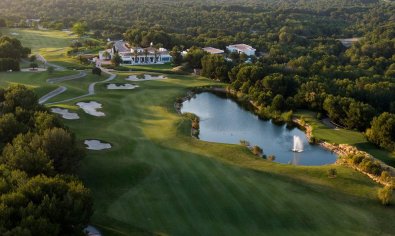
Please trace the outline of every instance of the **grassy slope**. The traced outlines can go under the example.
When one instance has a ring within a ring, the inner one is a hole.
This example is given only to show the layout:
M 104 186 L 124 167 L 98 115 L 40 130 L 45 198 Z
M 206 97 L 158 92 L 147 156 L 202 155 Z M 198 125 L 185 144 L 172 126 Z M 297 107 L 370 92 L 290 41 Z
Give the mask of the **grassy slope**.
M 60 49 L 61 48 L 68 47 L 73 39 L 76 39 L 68 34 L 68 33 L 60 31 L 55 31 L 47 30 L 49 31 L 44 31 L 25 29 L 16 29 L 2 28 L 0 31 L 2 34 L 19 39 L 22 42 L 23 46 L 31 48 L 33 53 L 38 53 L 39 50 L 43 48 L 56 48 Z M 15 32 L 17 34 L 11 34 Z
M 107 91 L 104 85 L 99 86 L 98 96 L 83 99 L 86 101 L 95 100 L 103 103 L 106 117 L 98 118 L 80 113 L 82 119 L 78 121 L 66 121 L 80 139 L 96 138 L 111 142 L 114 146 L 113 150 L 102 152 L 89 152 L 82 166 L 81 175 L 93 192 L 95 199 L 95 214 L 92 221 L 107 235 L 121 235 L 142 234 L 149 232 L 177 235 L 221 235 L 304 234 L 389 234 L 395 230 L 395 226 L 387 220 L 395 216 L 395 210 L 382 208 L 376 201 L 375 196 L 378 187 L 367 178 L 352 170 L 338 166 L 339 177 L 335 179 L 327 179 L 326 172 L 330 166 L 314 167 L 296 167 L 272 163 L 255 158 L 244 148 L 239 146 L 209 143 L 194 139 L 189 136 L 190 121 L 183 120 L 174 110 L 173 105 L 174 98 L 183 94 L 188 87 L 210 84 L 212 81 L 172 75 L 170 80 L 140 82 L 141 87 L 131 91 Z
M 0 73 L 0 87 L 6 88 L 11 85 L 18 84 L 22 84 L 33 89 L 36 93 L 38 97 L 42 96 L 58 87 L 58 85 L 53 85 L 46 83 L 46 79 L 53 78 L 74 74 L 77 72 L 69 71 L 62 72 L 56 71 L 52 74 L 45 72 L 11 72 L 13 73 L 4 72 Z
M 388 164 L 395 167 L 395 153 L 391 153 L 379 148 L 372 144 L 368 142 L 362 133 L 355 131 L 340 129 L 335 130 L 327 127 L 321 122 L 314 117 L 316 117 L 314 112 L 304 111 L 299 112 L 294 115 L 303 116 L 307 123 L 311 124 L 313 127 L 313 132 L 314 136 L 321 140 L 325 140 L 332 143 L 343 144 L 348 144 L 353 145 L 364 151 L 365 151 Z
M 72 57 L 68 57 L 66 53 L 70 48 L 71 42 L 77 38 L 69 33 L 61 31 L 47 30 L 41 30 L 6 28 L 0 28 L 0 32 L 5 35 L 19 39 L 22 42 L 23 46 L 31 48 L 33 53 L 37 54 L 38 53 L 42 55 L 47 61 L 52 62 L 65 67 L 70 67 L 81 66 L 78 61 L 78 60 Z

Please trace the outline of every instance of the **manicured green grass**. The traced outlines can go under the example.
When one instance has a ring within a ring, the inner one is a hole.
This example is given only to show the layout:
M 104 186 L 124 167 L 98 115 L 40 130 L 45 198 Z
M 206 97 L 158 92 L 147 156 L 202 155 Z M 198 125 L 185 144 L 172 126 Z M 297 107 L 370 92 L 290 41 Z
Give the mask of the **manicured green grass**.
M 70 36 L 69 33 L 63 32 L 62 31 L 44 30 L 21 29 L 13 28 L 0 28 L 0 32 L 4 35 L 7 35 L 18 39 L 22 42 L 23 46 L 31 48 L 33 53 L 37 53 L 39 49 L 46 48 L 61 48 L 68 47 L 75 38 L 74 36 Z
M 49 100 L 48 99 L 48 103 L 56 102 L 65 100 L 71 98 L 81 96 L 87 94 L 89 85 L 94 82 L 102 81 L 108 78 L 108 75 L 104 74 L 103 75 L 99 77 L 95 75 L 92 75 L 88 70 L 87 72 L 87 76 L 77 79 L 63 82 L 56 84 L 59 86 L 63 86 L 67 87 L 67 90 L 63 93 Z
M 171 64 L 169 63 L 165 63 L 167 64 L 148 65 L 137 65 L 129 66 L 127 65 L 123 66 L 131 69 L 134 71 L 144 71 L 157 72 L 161 73 L 160 72 L 166 73 L 164 72 L 171 72 L 172 68 Z
M 75 74 L 76 72 L 71 71 L 67 71 L 61 72 L 56 70 L 52 75 L 47 72 L 11 72 L 13 73 L 4 72 L 0 73 L 0 87 L 5 88 L 9 87 L 10 85 L 21 84 L 26 86 L 32 89 L 36 92 L 37 96 L 40 97 L 57 88 L 59 85 L 51 85 L 46 82 L 47 79 L 52 78 Z
M 0 28 L 0 32 L 5 35 L 19 39 L 22 43 L 23 46 L 31 48 L 34 54 L 38 53 L 44 57 L 48 61 L 65 67 L 72 68 L 88 68 L 84 65 L 81 65 L 75 57 L 71 57 L 67 56 L 67 52 L 70 48 L 70 46 L 73 40 L 78 38 L 67 32 L 51 30 L 36 30 L 30 29 Z
M 95 201 L 95 212 L 92 223 L 100 228 L 105 235 L 142 235 L 148 233 L 175 235 L 326 235 L 356 235 L 391 234 L 395 227 L 389 219 L 395 217 L 395 211 L 391 208 L 381 207 L 376 199 L 376 192 L 379 187 L 366 177 L 348 168 L 337 166 L 338 177 L 334 179 L 328 178 L 326 172 L 333 166 L 310 167 L 297 167 L 269 162 L 253 157 L 246 148 L 236 145 L 217 144 L 200 141 L 190 137 L 190 122 L 184 119 L 175 112 L 173 105 L 175 98 L 184 94 L 187 88 L 212 84 L 212 81 L 185 76 L 168 75 L 169 80 L 137 82 L 141 86 L 134 90 L 121 91 L 107 90 L 104 84 L 99 86 L 96 95 L 82 100 L 102 102 L 106 117 L 95 117 L 79 112 L 81 120 L 65 121 L 81 140 L 89 138 L 104 140 L 113 144 L 113 149 L 106 151 L 90 151 L 82 164 L 80 174 L 92 191 Z M 125 82 L 121 76 L 113 82 Z
M 333 129 L 329 128 L 324 124 L 314 117 L 317 115 L 313 112 L 305 111 L 300 111 L 295 113 L 296 116 L 303 116 L 304 120 L 313 127 L 313 135 L 318 139 L 327 141 L 331 143 L 342 144 L 349 144 L 357 147 L 361 150 L 365 151 L 388 164 L 395 167 L 395 154 L 384 150 L 379 148 L 367 141 L 363 133 L 355 131 L 343 129 Z
M 67 56 L 67 51 L 71 48 L 69 47 L 66 47 L 62 48 L 44 48 L 39 50 L 40 55 L 42 55 L 46 60 L 58 65 L 68 68 L 90 68 L 93 66 L 85 65 L 81 64 L 77 58 L 71 56 Z

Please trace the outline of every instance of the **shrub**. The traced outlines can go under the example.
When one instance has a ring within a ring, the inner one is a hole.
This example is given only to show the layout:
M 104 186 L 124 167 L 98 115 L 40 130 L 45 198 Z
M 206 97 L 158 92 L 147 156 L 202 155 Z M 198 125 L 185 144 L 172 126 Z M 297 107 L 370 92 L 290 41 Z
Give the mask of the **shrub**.
M 50 75 L 51 74 L 54 72 L 55 68 L 53 66 L 49 66 L 47 69 L 47 71 Z
M 293 113 L 293 111 L 289 111 L 284 113 L 283 114 L 282 116 L 284 121 L 288 123 L 292 123 Z
M 308 143 L 314 144 L 318 143 L 319 140 L 315 137 L 316 136 L 311 135 L 308 141 L 310 142 Z
M 97 67 L 93 67 L 92 70 L 92 74 L 96 75 L 101 76 L 102 70 L 101 69 Z
M 381 181 L 387 182 L 391 180 L 391 177 L 388 171 L 382 171 L 380 178 Z
M 39 65 L 35 62 L 31 62 L 30 65 L 30 66 L 32 69 L 36 69 L 38 66 Z
M 253 146 L 252 150 L 253 154 L 258 156 L 262 156 L 263 152 L 263 151 L 260 147 L 255 145 L 256 146 Z
M 20 70 L 19 61 L 15 60 L 17 59 L 9 58 L 0 58 L 0 71 L 6 71 L 10 70 L 14 71 L 18 71 Z
M 361 155 L 354 155 L 356 156 L 351 156 L 352 162 L 353 164 L 358 165 L 364 160 L 365 156 Z
M 369 158 L 364 158 L 362 162 L 359 165 L 362 169 L 364 171 L 371 174 L 378 176 L 380 176 L 382 171 L 381 165 L 377 161 L 375 162 Z
M 300 118 L 300 124 L 301 126 L 305 126 L 306 124 L 305 117 L 302 115 Z
M 386 186 L 381 189 L 378 190 L 378 198 L 383 206 L 384 204 L 385 206 L 390 205 L 392 196 L 392 193 L 393 189 L 391 187 L 387 186 Z
M 337 174 L 337 170 L 335 168 L 331 168 L 326 172 L 328 173 L 328 177 L 334 178 L 334 176 L 335 178 Z
M 274 161 L 276 159 L 275 155 L 270 155 L 266 158 L 270 161 Z

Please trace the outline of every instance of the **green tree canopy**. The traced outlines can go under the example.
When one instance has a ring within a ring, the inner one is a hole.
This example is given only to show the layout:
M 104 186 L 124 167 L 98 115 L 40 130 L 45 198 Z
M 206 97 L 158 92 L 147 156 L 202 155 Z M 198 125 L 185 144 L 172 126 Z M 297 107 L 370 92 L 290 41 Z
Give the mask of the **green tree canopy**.
M 391 151 L 395 151 L 395 114 L 385 112 L 373 119 L 371 128 L 367 130 L 366 135 L 369 141 L 376 144 L 381 147 L 382 147 Z

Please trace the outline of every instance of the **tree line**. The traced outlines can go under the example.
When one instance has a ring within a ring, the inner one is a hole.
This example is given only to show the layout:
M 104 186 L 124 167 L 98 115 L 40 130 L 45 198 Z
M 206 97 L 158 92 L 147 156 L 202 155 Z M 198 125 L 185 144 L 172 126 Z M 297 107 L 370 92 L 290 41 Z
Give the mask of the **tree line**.
M 31 53 L 30 49 L 22 46 L 21 42 L 17 39 L 6 36 L 1 36 L 0 34 L 0 71 L 6 71 L 10 70 L 15 71 L 19 71 L 20 69 L 19 63 L 22 58 L 27 58 L 27 56 Z
M 0 89 L 0 215 L 0 235 L 81 235 L 93 212 L 92 198 L 89 191 L 78 178 L 74 176 L 81 160 L 84 156 L 84 150 L 76 140 L 74 135 L 63 125 L 59 118 L 52 114 L 43 106 L 38 104 L 38 99 L 32 91 L 23 86 L 18 85 L 5 89 Z

